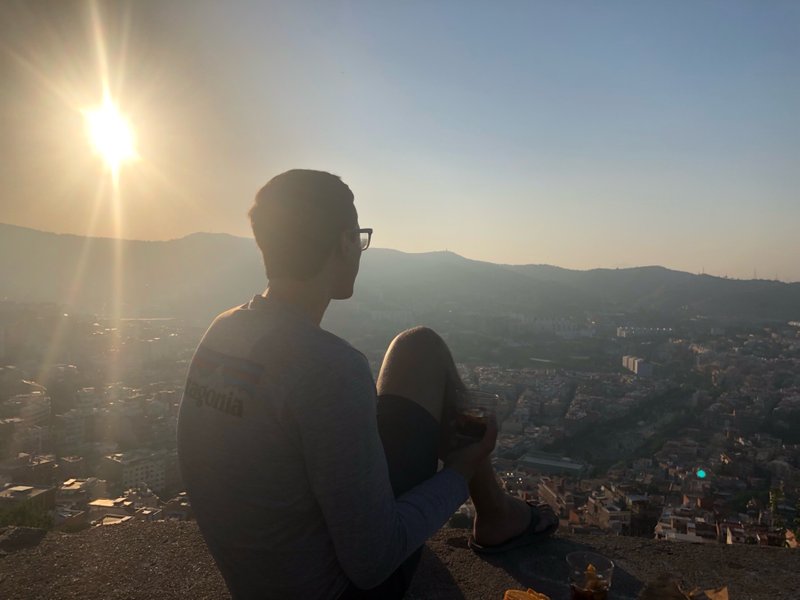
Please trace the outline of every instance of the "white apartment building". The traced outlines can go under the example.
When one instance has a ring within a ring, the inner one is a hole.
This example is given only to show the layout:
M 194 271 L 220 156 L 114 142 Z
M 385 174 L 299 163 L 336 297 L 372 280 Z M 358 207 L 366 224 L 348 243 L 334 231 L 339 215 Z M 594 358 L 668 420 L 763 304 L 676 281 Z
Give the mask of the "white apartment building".
M 104 467 L 105 475 L 113 485 L 117 485 L 125 489 L 144 483 L 154 490 L 159 491 L 165 489 L 166 479 L 166 460 L 165 451 L 136 450 L 129 452 L 107 455 L 104 460 Z

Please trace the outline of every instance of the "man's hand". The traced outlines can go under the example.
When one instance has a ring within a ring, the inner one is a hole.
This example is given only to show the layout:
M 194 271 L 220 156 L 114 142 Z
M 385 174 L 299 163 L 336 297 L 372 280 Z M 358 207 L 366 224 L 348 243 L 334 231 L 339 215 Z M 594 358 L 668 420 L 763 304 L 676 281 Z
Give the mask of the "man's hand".
M 498 433 L 498 427 L 495 418 L 491 417 L 488 421 L 483 438 L 479 441 L 457 449 L 450 452 L 444 460 L 444 466 L 458 471 L 469 483 L 479 463 L 488 457 L 494 449 L 496 444 Z

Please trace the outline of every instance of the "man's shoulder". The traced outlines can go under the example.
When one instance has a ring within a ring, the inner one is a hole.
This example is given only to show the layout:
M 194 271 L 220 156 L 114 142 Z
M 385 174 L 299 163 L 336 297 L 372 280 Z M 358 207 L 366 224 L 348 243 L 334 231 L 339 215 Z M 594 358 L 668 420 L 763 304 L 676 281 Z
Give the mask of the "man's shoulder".
M 249 309 L 249 303 L 244 303 L 230 308 L 220 313 L 211 321 L 206 334 L 216 330 L 235 326 L 242 317 Z
M 222 352 L 246 357 L 257 362 L 282 365 L 287 370 L 300 370 L 316 372 L 329 371 L 348 373 L 369 373 L 369 362 L 363 354 L 344 339 L 306 320 L 285 312 L 261 310 L 251 302 L 224 311 L 215 318 L 208 330 L 201 345 L 214 348 Z
M 248 306 L 248 303 L 230 308 L 216 316 L 206 331 L 199 346 L 211 347 L 224 353 L 242 355 L 247 353 L 247 349 L 257 342 L 263 336 L 264 322 L 260 323 Z
M 371 377 L 368 360 L 361 352 L 345 340 L 330 332 L 318 328 L 313 334 L 306 336 L 295 345 L 294 355 L 301 363 L 305 363 L 305 367 L 310 372 L 320 373 L 324 372 L 332 376 L 341 376 L 350 377 L 355 375 Z
M 356 360 L 365 360 L 364 355 L 346 340 L 330 332 L 323 329 L 319 329 L 319 340 L 320 348 L 327 352 L 332 353 L 345 359 Z

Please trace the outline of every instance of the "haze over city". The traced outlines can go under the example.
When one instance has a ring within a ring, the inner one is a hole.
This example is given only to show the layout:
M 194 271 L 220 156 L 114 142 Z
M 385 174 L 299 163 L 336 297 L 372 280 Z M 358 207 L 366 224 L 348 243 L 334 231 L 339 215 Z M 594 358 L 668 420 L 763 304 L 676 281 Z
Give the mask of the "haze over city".
M 584 4 L 521 2 L 497 6 L 454 3 L 375 3 L 37 2 L 4 5 L 0 12 L 0 117 L 4 134 L 0 143 L 0 222 L 64 233 L 162 241 L 204 230 L 250 236 L 246 213 L 256 190 L 271 176 L 295 166 L 324 169 L 341 175 L 355 193 L 361 224 L 375 229 L 375 246 L 414 252 L 448 249 L 473 259 L 515 264 L 544 263 L 579 269 L 649 265 L 742 278 L 800 280 L 800 239 L 797 235 L 800 144 L 799 6 L 795 2 L 616 3 Z M 85 133 L 87 111 L 103 103 L 104 84 L 133 131 L 136 160 L 120 165 L 118 196 Z
M 0 593 L 4 600 L 246 598 L 527 600 L 784 599 L 800 590 L 800 215 L 800 4 L 796 0 L 675 2 L 415 1 L 10 0 L 0 4 L 0 525 Z

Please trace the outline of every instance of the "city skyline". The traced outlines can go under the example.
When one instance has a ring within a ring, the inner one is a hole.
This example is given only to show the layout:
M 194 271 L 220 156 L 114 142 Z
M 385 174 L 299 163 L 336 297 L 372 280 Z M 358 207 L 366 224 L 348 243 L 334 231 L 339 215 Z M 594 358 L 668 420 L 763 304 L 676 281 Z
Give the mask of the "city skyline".
M 3 8 L 0 72 L 11 84 L 0 98 L 0 118 L 9 134 L 0 145 L 0 172 L 8 185 L 0 197 L 0 222 L 62 233 L 142 239 L 175 239 L 201 230 L 249 236 L 246 212 L 256 190 L 273 175 L 295 166 L 335 171 L 354 191 L 362 225 L 375 228 L 375 245 L 413 253 L 446 249 L 472 259 L 511 264 L 548 264 L 577 269 L 628 267 L 654 264 L 694 273 L 800 281 L 800 242 L 797 238 L 800 130 L 795 108 L 800 100 L 800 75 L 794 67 L 800 44 L 795 33 L 800 11 L 794 3 L 730 3 L 639 5 L 622 1 L 599 8 L 539 3 L 457 9 L 455 4 L 378 6 L 365 3 L 218 6 L 213 3 L 130 4 L 44 3 Z M 119 197 L 114 200 L 105 170 L 87 142 L 81 112 L 102 102 L 101 55 L 113 96 L 134 127 L 139 160 L 121 169 Z

